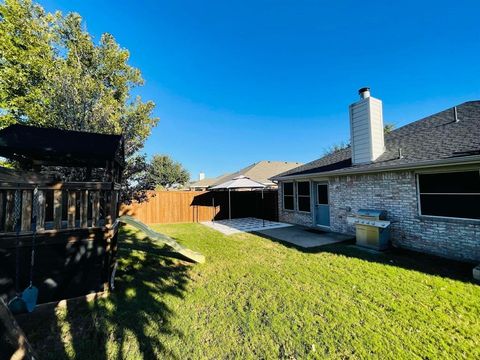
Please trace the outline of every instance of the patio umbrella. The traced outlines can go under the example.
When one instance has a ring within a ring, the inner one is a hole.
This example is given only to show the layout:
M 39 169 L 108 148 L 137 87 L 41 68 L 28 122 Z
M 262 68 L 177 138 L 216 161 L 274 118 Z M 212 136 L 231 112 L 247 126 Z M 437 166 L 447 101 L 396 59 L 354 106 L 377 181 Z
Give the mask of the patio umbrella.
M 242 175 L 209 188 L 211 190 L 228 190 L 229 214 L 229 218 L 231 221 L 231 190 L 246 189 L 262 189 L 262 208 L 263 206 L 263 190 L 266 186 L 259 182 L 253 180 L 247 177 Z

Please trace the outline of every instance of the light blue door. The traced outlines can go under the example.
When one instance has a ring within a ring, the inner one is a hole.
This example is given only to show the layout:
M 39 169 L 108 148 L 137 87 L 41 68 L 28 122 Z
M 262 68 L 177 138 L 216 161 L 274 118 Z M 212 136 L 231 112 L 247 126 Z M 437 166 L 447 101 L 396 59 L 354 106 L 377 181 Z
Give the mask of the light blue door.
M 330 215 L 329 202 L 328 183 L 316 183 L 315 200 L 315 218 L 317 226 L 330 227 Z

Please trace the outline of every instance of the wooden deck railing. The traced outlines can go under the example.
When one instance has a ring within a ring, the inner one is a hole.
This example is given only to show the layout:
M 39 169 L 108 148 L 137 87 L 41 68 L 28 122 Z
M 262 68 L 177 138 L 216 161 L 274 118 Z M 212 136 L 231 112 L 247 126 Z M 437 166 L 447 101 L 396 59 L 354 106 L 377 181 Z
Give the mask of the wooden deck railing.
M 4 183 L 0 182 L 0 233 L 14 232 L 16 219 L 20 225 L 20 232 L 26 232 L 33 231 L 33 219 L 36 214 L 36 231 L 99 227 L 111 224 L 115 221 L 118 211 L 118 188 L 111 183 L 93 182 L 79 182 L 48 184 L 24 184 Z M 18 214 L 16 210 L 16 202 L 19 207 Z
M 39 289 L 39 303 L 48 302 L 83 295 L 91 291 L 102 291 L 110 279 L 116 260 L 118 227 L 112 226 L 117 218 L 119 189 L 111 183 L 39 183 L 34 185 L 27 183 L 5 183 L 0 181 L 0 279 L 0 298 L 12 298 L 18 290 L 26 287 L 33 276 L 33 281 Z M 35 272 L 31 265 L 32 251 L 35 247 Z M 16 231 L 16 220 L 20 226 L 18 237 Z M 34 229 L 37 234 L 33 236 Z

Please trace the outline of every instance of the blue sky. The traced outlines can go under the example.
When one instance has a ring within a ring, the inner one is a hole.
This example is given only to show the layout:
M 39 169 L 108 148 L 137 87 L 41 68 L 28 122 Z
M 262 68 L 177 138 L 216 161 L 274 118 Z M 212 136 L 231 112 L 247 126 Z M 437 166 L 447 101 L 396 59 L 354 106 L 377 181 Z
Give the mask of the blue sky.
M 102 33 L 109 32 L 131 53 L 130 63 L 141 69 L 146 85 L 136 91 L 145 99 L 152 99 L 156 104 L 155 115 L 161 119 L 145 146 L 146 154 L 165 153 L 182 162 L 196 180 L 199 171 L 205 171 L 209 177 L 236 170 L 259 160 L 310 161 L 321 156 L 325 148 L 349 137 L 348 118 L 348 105 L 358 98 L 357 89 L 370 85 L 373 95 L 383 100 L 385 121 L 395 123 L 397 127 L 462 102 L 480 99 L 480 2 L 476 1 L 265 1 L 140 1 L 40 0 L 41 4 L 49 11 L 78 12 L 83 16 L 87 28 L 97 41 Z

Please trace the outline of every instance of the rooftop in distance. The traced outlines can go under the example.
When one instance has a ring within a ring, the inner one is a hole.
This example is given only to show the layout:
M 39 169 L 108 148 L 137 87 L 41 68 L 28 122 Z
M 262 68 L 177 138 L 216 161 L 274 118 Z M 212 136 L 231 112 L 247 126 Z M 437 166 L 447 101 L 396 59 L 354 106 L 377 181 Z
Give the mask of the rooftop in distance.
M 226 174 L 213 178 L 206 178 L 193 183 L 189 186 L 193 190 L 206 190 L 208 187 L 216 185 L 242 175 L 261 183 L 268 187 L 276 187 L 276 184 L 269 179 L 269 178 L 290 170 L 302 165 L 302 163 L 298 162 L 272 161 L 263 160 L 252 164 L 236 172 Z

